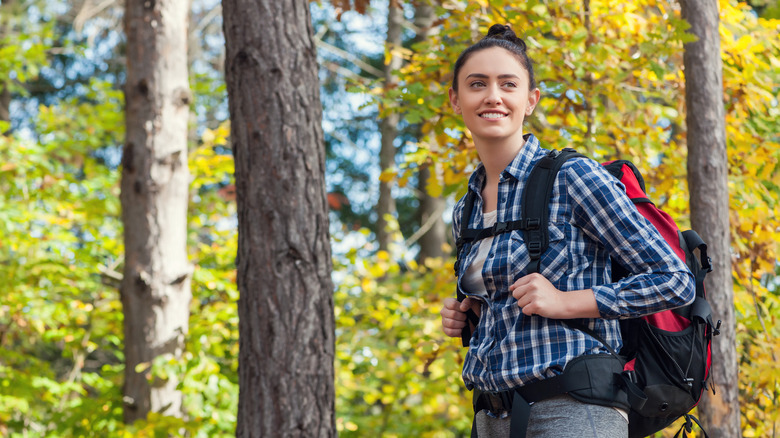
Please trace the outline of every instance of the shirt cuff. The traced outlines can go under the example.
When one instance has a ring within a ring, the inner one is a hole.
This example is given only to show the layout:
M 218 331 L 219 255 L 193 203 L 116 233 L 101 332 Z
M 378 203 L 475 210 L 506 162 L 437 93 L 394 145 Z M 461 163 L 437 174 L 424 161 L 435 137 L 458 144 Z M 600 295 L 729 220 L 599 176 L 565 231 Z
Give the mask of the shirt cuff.
M 597 303 L 598 310 L 602 318 L 607 319 L 617 319 L 621 317 L 622 313 L 619 304 L 618 292 L 616 283 L 601 285 L 592 287 L 593 292 Z

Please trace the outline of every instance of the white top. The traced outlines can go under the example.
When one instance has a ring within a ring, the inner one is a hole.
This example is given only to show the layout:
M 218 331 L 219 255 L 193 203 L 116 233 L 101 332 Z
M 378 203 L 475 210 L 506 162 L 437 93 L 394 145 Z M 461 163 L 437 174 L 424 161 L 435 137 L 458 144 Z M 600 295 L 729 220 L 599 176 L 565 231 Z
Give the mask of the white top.
M 477 256 L 468 267 L 462 278 L 462 284 L 465 290 L 471 293 L 477 293 L 482 296 L 486 296 L 486 288 L 483 281 L 482 272 L 483 267 L 495 237 L 492 236 L 487 238 L 483 239 L 478 242 L 479 248 Z M 483 213 L 483 223 L 482 227 L 485 228 L 495 225 L 497 218 L 497 209 L 489 212 Z

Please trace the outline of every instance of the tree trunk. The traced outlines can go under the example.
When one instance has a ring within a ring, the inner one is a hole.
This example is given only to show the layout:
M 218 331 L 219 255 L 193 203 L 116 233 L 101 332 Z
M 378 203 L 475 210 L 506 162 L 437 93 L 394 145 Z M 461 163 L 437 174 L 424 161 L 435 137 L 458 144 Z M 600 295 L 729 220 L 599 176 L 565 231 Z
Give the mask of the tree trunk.
M 0 3 L 0 40 L 9 36 L 12 26 L 10 22 L 10 17 L 16 16 L 17 10 L 16 0 L 5 0 Z M 11 79 L 7 77 L 0 77 L 0 121 L 6 122 L 10 122 L 10 112 L 11 94 L 9 88 Z M 0 135 L 7 135 L 7 132 L 0 132 Z
M 0 82 L 0 121 L 10 122 L 10 107 L 11 95 L 9 91 L 7 81 Z M 5 134 L 3 131 L 1 134 Z
M 388 90 L 397 86 L 397 79 L 394 72 L 402 66 L 402 58 L 392 53 L 395 48 L 401 47 L 402 41 L 402 30 L 403 12 L 399 3 L 391 0 L 388 7 L 386 44 L 385 50 L 390 51 L 389 62 L 384 65 L 384 88 Z M 396 205 L 392 193 L 392 182 L 380 181 L 379 196 L 377 204 L 377 223 L 376 228 L 378 245 L 380 250 L 387 251 L 392 238 L 392 233 L 388 231 L 388 223 L 387 216 L 396 214 Z M 380 121 L 381 144 L 380 155 L 380 169 L 384 170 L 395 166 L 396 147 L 394 143 L 398 134 L 399 114 L 395 112 L 385 115 Z
M 431 174 L 431 166 L 423 166 L 420 171 L 418 177 L 419 209 L 420 227 L 430 227 L 421 236 L 419 240 L 420 250 L 418 260 L 423 263 L 427 258 L 439 258 L 445 256 L 443 247 L 447 240 L 448 231 L 442 217 L 445 206 L 444 198 L 430 196 L 426 189 L 426 182 Z M 415 26 L 418 30 L 415 40 L 422 41 L 428 38 L 434 21 L 436 17 L 434 7 L 426 1 L 422 1 L 416 4 L 415 15 Z
M 146 418 L 148 412 L 160 412 L 168 415 L 181 416 L 182 394 L 175 389 L 179 381 L 178 376 L 169 373 L 167 379 L 148 379 L 147 364 L 162 355 L 171 355 L 173 359 L 180 359 L 187 331 L 191 298 L 190 284 L 192 269 L 187 257 L 187 209 L 189 177 L 187 158 L 187 127 L 190 97 L 187 67 L 187 44 L 188 0 L 127 0 L 124 23 L 127 36 L 126 137 L 122 161 L 121 202 L 124 227 L 125 261 L 124 274 L 120 289 L 124 315 L 125 351 L 124 418 L 127 423 Z
M 426 181 L 431 176 L 431 165 L 425 165 L 420 170 L 418 174 L 419 179 L 418 184 L 419 201 L 418 214 L 422 234 L 420 235 L 419 242 L 420 251 L 418 257 L 419 262 L 423 263 L 427 258 L 439 258 L 444 256 L 444 245 L 447 241 L 447 229 L 443 219 L 443 215 L 445 208 L 445 200 L 441 197 L 435 197 L 430 195 L 426 190 Z M 423 233 L 423 228 L 427 228 Z
M 687 113 L 688 175 L 692 225 L 708 244 L 708 251 L 713 261 L 713 271 L 707 276 L 706 287 L 715 320 L 722 320 L 721 335 L 714 337 L 712 347 L 713 363 L 711 378 L 716 387 L 716 395 L 707 392 L 699 405 L 699 413 L 705 430 L 713 437 L 741 437 L 738 391 L 738 364 L 736 356 L 734 298 L 732 285 L 730 245 L 728 176 L 723 96 L 722 65 L 720 49 L 718 3 L 714 0 L 681 0 L 683 18 L 691 24 L 691 32 L 698 37 L 698 41 L 685 44 L 684 59 Z
M 239 234 L 237 262 L 237 283 L 239 291 L 239 401 L 236 433 L 238 437 L 332 437 L 336 435 L 334 373 L 335 325 L 328 216 L 324 181 L 325 161 L 316 54 L 308 0 L 223 0 L 223 10 L 226 57 L 225 69 L 231 119 L 231 138 L 234 152 Z

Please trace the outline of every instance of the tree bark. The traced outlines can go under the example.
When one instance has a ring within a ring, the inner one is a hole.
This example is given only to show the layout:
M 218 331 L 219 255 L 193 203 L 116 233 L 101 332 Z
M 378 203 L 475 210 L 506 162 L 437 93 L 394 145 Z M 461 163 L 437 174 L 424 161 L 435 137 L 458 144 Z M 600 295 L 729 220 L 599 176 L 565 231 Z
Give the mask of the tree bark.
M 9 36 L 12 26 L 10 22 L 11 18 L 16 15 L 17 9 L 16 0 L 7 0 L 0 3 L 0 39 Z M 10 122 L 10 112 L 11 94 L 9 89 L 10 79 L 3 76 L 0 80 L 0 121 Z M 7 135 L 7 132 L 0 132 L 0 135 Z
M 402 32 L 403 12 L 399 3 L 395 1 L 390 1 L 388 6 L 387 27 L 385 50 L 390 51 L 389 62 L 384 65 L 384 88 L 388 90 L 397 86 L 397 79 L 394 72 L 402 66 L 402 57 L 393 55 L 392 51 L 402 45 Z M 377 204 L 377 222 L 376 229 L 378 245 L 380 250 L 387 251 L 393 235 L 388 229 L 387 215 L 396 215 L 396 205 L 392 193 L 392 182 L 380 181 L 379 196 Z M 398 134 L 399 113 L 393 112 L 384 116 L 380 121 L 381 146 L 380 151 L 380 170 L 385 170 L 394 166 L 397 149 L 394 143 Z
M 236 436 L 241 437 L 331 437 L 336 436 L 334 372 L 335 330 L 331 256 L 325 185 L 325 151 L 322 132 L 317 60 L 308 0 L 223 0 L 224 31 L 226 42 L 225 69 L 231 119 L 231 137 L 235 161 L 239 236 L 237 261 L 239 298 L 239 401 Z
M 431 196 L 426 189 L 426 182 L 431 174 L 431 166 L 423 166 L 420 170 L 418 177 L 419 209 L 420 227 L 430 227 L 419 239 L 420 250 L 418 260 L 423 263 L 427 258 L 439 258 L 445 256 L 443 246 L 447 241 L 448 232 L 442 216 L 445 205 L 444 198 Z M 418 30 L 414 40 L 422 41 L 428 38 L 435 18 L 435 10 L 432 4 L 423 0 L 416 4 L 415 13 L 415 26 Z
M 169 373 L 167 379 L 148 379 L 149 371 L 145 365 L 163 354 L 180 360 L 187 331 L 191 298 L 190 284 L 192 269 L 187 257 L 187 212 L 189 176 L 187 160 L 187 126 L 190 97 L 187 68 L 187 46 L 188 0 L 127 0 L 124 23 L 127 36 L 126 135 L 122 161 L 121 202 L 124 227 L 125 261 L 124 274 L 120 289 L 124 315 L 125 353 L 124 416 L 126 423 L 145 418 L 150 411 L 176 416 L 181 416 L 182 394 L 176 390 L 179 376 Z
M 10 109 L 11 95 L 8 86 L 7 81 L 2 81 L 4 82 L 0 82 L 0 121 L 10 122 Z M 0 134 L 5 134 L 4 132 L 0 132 Z
M 680 0 L 683 18 L 691 24 L 690 32 L 699 37 L 697 41 L 685 44 L 684 59 L 687 113 L 688 175 L 692 225 L 708 244 L 708 251 L 713 261 L 713 270 L 706 279 L 708 300 L 711 304 L 715 320 L 722 320 L 721 335 L 714 337 L 712 345 L 713 365 L 710 378 L 716 387 L 716 394 L 706 392 L 699 406 L 699 414 L 703 425 L 711 437 L 741 437 L 738 391 L 738 367 L 735 336 L 736 329 L 731 270 L 729 214 L 728 173 L 725 130 L 725 115 L 723 99 L 722 65 L 720 49 L 718 3 L 714 0 Z

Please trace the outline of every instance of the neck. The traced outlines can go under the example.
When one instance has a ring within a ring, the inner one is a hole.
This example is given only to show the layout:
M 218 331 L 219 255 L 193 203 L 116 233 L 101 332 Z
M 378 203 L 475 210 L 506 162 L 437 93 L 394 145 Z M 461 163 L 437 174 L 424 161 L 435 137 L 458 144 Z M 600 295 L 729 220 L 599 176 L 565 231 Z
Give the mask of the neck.
M 493 139 L 486 141 L 474 138 L 476 148 L 481 161 L 485 169 L 488 181 L 497 181 L 502 171 L 512 162 L 519 152 L 524 147 L 525 143 L 521 132 L 519 135 L 499 140 Z

